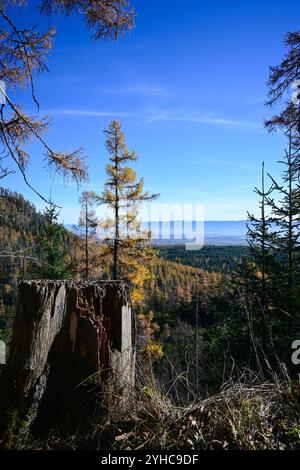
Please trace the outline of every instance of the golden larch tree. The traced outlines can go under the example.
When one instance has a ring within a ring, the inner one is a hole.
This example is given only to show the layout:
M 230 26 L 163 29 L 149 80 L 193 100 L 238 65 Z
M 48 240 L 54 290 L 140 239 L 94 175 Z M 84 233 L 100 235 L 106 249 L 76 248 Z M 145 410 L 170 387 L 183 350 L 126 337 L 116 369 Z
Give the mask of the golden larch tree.
M 159 195 L 144 191 L 144 178 L 138 179 L 135 171 L 129 165 L 137 160 L 137 153 L 128 151 L 125 140 L 125 136 L 118 121 L 113 121 L 104 132 L 106 137 L 106 145 L 109 155 L 109 162 L 106 167 L 107 178 L 103 192 L 98 199 L 100 204 L 106 205 L 112 213 L 102 220 L 101 227 L 108 236 L 104 239 L 104 256 L 111 258 L 113 280 L 123 278 L 133 282 L 133 299 L 139 300 L 143 283 L 149 275 L 149 263 L 155 258 L 155 252 L 150 245 L 151 234 L 141 228 L 141 222 L 138 217 L 142 202 L 155 200 Z

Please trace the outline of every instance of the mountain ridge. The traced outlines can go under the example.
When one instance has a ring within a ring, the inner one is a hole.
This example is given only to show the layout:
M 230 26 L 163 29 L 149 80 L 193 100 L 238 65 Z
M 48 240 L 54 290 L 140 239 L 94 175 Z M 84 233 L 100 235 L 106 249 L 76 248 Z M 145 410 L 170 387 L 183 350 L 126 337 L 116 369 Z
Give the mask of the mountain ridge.
M 162 221 L 142 222 L 141 226 L 144 230 L 148 230 L 152 231 L 152 242 L 154 245 L 175 244 L 180 244 L 188 242 L 192 242 L 195 237 L 196 229 L 201 238 L 203 227 L 204 229 L 204 244 L 215 245 L 247 245 L 246 235 L 247 231 L 247 220 L 229 221 L 191 221 L 171 220 L 169 221 Z M 78 234 L 74 225 L 68 224 L 64 226 L 71 232 Z

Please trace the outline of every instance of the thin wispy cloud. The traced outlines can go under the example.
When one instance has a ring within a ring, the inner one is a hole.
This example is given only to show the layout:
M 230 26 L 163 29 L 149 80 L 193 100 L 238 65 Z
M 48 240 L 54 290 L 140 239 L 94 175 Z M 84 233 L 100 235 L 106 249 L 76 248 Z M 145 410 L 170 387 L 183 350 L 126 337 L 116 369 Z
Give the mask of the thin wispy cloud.
M 115 95 L 134 95 L 164 97 L 171 96 L 171 93 L 163 87 L 159 86 L 155 86 L 149 85 L 142 84 L 138 85 L 124 87 L 116 87 L 108 88 L 101 90 L 105 93 Z
M 91 82 L 91 78 L 87 76 L 73 75 L 57 76 L 53 77 L 52 75 L 42 75 L 39 80 L 42 82 L 51 84 L 51 86 L 60 85 L 64 85 L 68 86 L 69 85 L 79 85 L 81 84 L 86 86 L 87 82 Z
M 194 112 L 168 111 L 153 111 L 137 110 L 132 112 L 128 111 L 118 111 L 83 109 L 63 108 L 61 109 L 49 109 L 45 111 L 46 114 L 53 115 L 59 115 L 69 117 L 97 117 L 128 118 L 137 119 L 146 123 L 164 122 L 178 122 L 208 125 L 231 128 L 239 128 L 259 131 L 263 130 L 263 126 L 253 122 L 236 119 L 231 119 L 215 116 L 212 114 L 203 114 Z
M 195 113 L 191 112 L 185 112 L 163 111 L 156 113 L 150 114 L 148 118 L 148 122 L 159 122 L 163 121 L 176 122 L 195 123 L 211 125 L 216 126 L 241 128 L 257 130 L 261 130 L 263 126 L 252 122 L 239 119 L 229 119 L 208 114 Z
M 45 111 L 46 114 L 55 115 L 59 115 L 71 117 L 116 117 L 125 118 L 134 117 L 135 115 L 131 113 L 126 112 L 104 111 L 95 110 L 81 109 L 50 109 Z

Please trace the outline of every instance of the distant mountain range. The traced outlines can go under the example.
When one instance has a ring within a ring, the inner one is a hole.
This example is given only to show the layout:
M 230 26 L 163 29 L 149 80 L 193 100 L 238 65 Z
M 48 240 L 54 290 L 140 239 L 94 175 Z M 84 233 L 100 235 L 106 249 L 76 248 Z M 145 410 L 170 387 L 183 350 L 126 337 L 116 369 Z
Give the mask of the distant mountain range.
M 246 236 L 247 229 L 245 220 L 239 221 L 210 221 L 200 222 L 192 221 L 188 222 L 184 221 L 156 222 L 143 222 L 141 228 L 151 230 L 153 235 L 153 244 L 180 244 L 188 242 L 194 242 L 196 233 L 198 239 L 201 238 L 204 229 L 204 243 L 210 245 L 247 245 Z M 66 225 L 66 228 L 71 231 L 78 234 L 75 228 L 71 225 Z
M 196 233 L 199 240 L 204 235 L 204 243 L 212 245 L 246 245 L 246 231 L 247 233 L 246 221 L 210 221 L 200 222 L 192 221 L 188 222 L 184 221 L 171 221 L 169 222 L 160 222 L 144 223 L 143 228 L 152 230 L 153 236 L 153 243 L 158 244 L 175 244 L 195 241 Z

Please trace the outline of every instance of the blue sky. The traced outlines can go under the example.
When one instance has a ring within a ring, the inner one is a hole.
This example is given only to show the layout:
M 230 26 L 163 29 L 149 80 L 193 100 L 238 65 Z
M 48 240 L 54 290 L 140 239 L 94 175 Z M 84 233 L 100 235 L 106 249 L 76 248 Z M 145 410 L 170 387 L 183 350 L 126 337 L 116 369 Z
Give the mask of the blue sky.
M 256 207 L 256 197 L 252 189 L 259 183 L 261 161 L 265 160 L 268 171 L 276 177 L 279 173 L 277 161 L 281 158 L 285 144 L 283 137 L 268 135 L 263 128 L 263 119 L 271 114 L 264 105 L 268 67 L 279 63 L 284 53 L 283 39 L 286 32 L 300 29 L 300 5 L 298 1 L 219 0 L 207 2 L 196 0 L 144 0 L 140 2 L 134 2 L 137 12 L 136 27 L 131 33 L 114 43 L 102 42 L 94 43 L 78 17 L 58 18 L 51 20 L 57 28 L 55 45 L 48 61 L 49 72 L 36 78 L 36 92 L 41 105 L 41 113 L 52 114 L 53 122 L 46 136 L 53 148 L 67 151 L 83 146 L 87 155 L 91 178 L 90 183 L 79 188 L 101 191 L 105 178 L 105 166 L 107 159 L 103 130 L 113 118 L 122 121 L 129 149 L 136 150 L 140 158 L 136 166 L 137 173 L 144 176 L 146 189 L 161 193 L 160 203 L 204 203 L 206 220 L 237 220 L 245 218 L 247 209 L 254 211 Z M 64 223 L 75 223 L 78 217 L 78 192 L 76 186 L 49 173 L 44 167 L 42 150 L 36 143 L 30 147 L 31 163 L 28 172 L 30 182 L 48 197 L 51 187 L 55 202 L 63 207 L 61 216 Z M 14 12 L 14 19 L 20 25 L 40 24 L 44 29 L 50 20 L 41 18 L 35 9 L 38 2 L 29 0 L 29 5 L 22 13 Z M 21 193 L 43 210 L 44 205 L 24 184 L 20 175 L 8 176 L 2 184 Z M 24 103 L 27 112 L 36 112 L 28 94 L 23 92 L 15 96 L 11 90 L 6 90 L 14 100 Z

